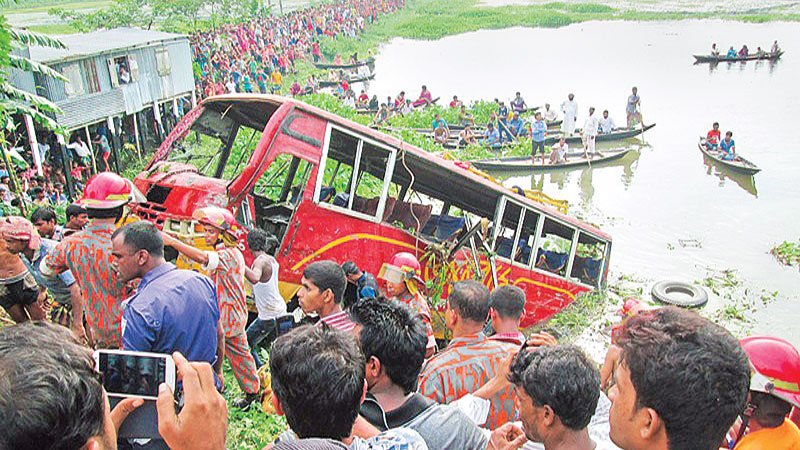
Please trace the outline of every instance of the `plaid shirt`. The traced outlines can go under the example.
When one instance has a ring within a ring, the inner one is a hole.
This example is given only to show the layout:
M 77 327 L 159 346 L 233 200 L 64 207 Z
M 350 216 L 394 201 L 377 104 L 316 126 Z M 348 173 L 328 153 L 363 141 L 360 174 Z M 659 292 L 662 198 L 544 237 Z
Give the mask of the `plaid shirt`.
M 43 260 L 43 274 L 61 273 L 69 269 L 80 284 L 85 310 L 85 316 L 95 345 L 99 348 L 121 348 L 121 325 L 122 313 L 121 304 L 126 296 L 126 285 L 118 280 L 116 273 L 111 269 L 112 253 L 111 236 L 116 229 L 114 225 L 97 225 L 91 224 L 81 231 L 70 236 L 56 246 L 52 252 Z
M 218 247 L 216 251 L 211 253 L 216 254 L 218 261 L 211 262 L 213 258 L 209 259 L 209 276 L 216 286 L 222 323 L 225 336 L 229 338 L 244 332 L 247 319 L 245 284 L 245 263 L 244 258 L 240 250 L 234 247 Z
M 419 383 L 419 393 L 443 404 L 450 403 L 468 394 L 473 393 L 495 376 L 510 347 L 507 343 L 489 340 L 482 332 L 477 334 L 454 338 L 445 350 L 435 355 L 423 365 Z M 486 423 L 487 428 L 494 429 L 517 418 L 511 386 L 496 395 L 491 399 L 488 419 Z

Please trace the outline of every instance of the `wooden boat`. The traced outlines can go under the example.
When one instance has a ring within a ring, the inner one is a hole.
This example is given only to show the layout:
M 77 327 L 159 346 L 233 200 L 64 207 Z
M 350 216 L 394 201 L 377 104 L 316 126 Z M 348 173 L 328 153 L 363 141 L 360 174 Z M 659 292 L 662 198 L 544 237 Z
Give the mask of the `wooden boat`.
M 355 62 L 355 63 L 338 64 L 318 62 L 312 64 L 319 69 L 332 69 L 336 70 L 341 69 L 352 69 L 367 65 L 374 65 L 374 58 L 368 58 L 367 60 Z
M 375 74 L 371 74 L 367 76 L 357 76 L 349 77 L 347 81 L 350 85 L 351 84 L 372 80 L 375 76 Z M 325 80 L 318 83 L 320 88 L 333 87 L 338 86 L 342 81 L 329 81 Z
M 784 52 L 781 50 L 776 53 L 766 53 L 761 55 L 753 54 L 746 57 L 732 57 L 704 55 L 692 55 L 696 59 L 695 63 L 707 63 L 730 62 L 741 62 L 759 60 L 776 60 L 780 58 Z
M 575 151 L 567 153 L 566 158 L 566 162 L 557 164 L 550 164 L 547 157 L 543 164 L 531 165 L 531 156 L 520 156 L 489 159 L 470 161 L 472 165 L 481 170 L 503 170 L 508 171 L 521 170 L 528 171 L 532 170 L 537 171 L 542 171 L 566 169 L 604 163 L 622 158 L 634 149 L 619 149 L 606 151 L 601 153 L 595 152 L 587 159 L 582 151 Z
M 656 123 L 637 128 L 622 128 L 607 134 L 601 134 L 596 137 L 596 142 L 607 142 L 628 139 L 636 136 L 654 127 Z M 443 146 L 446 148 L 460 148 L 458 135 L 454 133 Z M 579 135 L 572 135 L 565 139 L 566 143 L 573 145 L 582 144 L 582 137 Z M 560 140 L 561 134 L 557 133 L 549 135 L 545 140 L 545 145 L 552 145 Z M 479 140 L 483 136 L 477 136 Z M 500 148 L 507 146 L 503 144 Z
M 761 170 L 755 164 L 741 156 L 737 152 L 735 160 L 728 160 L 722 159 L 717 151 L 707 149 L 705 139 L 701 139 L 697 146 L 703 154 L 720 166 L 737 172 L 749 175 L 753 175 L 757 173 Z

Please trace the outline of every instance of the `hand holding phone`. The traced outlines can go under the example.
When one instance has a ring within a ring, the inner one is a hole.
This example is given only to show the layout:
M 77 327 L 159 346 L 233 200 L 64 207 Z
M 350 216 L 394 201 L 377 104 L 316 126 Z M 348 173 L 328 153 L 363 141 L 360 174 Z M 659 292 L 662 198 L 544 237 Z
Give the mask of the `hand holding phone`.
M 158 429 L 161 436 L 172 450 L 224 450 L 228 417 L 227 403 L 215 388 L 213 370 L 208 363 L 190 363 L 177 351 L 173 356 L 177 368 L 178 378 L 183 382 L 184 396 L 184 406 L 180 413 L 176 414 L 173 404 L 173 393 L 172 388 L 163 383 L 159 388 L 157 404 L 158 414 Z

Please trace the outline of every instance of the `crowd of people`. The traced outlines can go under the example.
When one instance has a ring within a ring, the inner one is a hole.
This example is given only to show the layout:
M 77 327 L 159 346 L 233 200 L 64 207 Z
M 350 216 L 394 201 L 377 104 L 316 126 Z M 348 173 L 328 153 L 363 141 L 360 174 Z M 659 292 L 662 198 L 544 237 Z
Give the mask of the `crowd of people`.
M 750 56 L 764 57 L 778 55 L 781 50 L 776 39 L 769 51 L 763 50 L 760 46 L 756 49 L 755 53 L 751 53 L 747 45 L 745 43 L 738 52 L 731 44 L 724 58 L 746 58 Z M 716 43 L 713 42 L 710 53 L 712 57 L 719 58 L 721 55 Z
M 183 408 L 176 412 L 173 388 L 161 384 L 156 402 L 158 435 L 143 448 L 224 449 L 228 414 L 221 368 L 226 358 L 245 395 L 232 402 L 236 407 L 249 408 L 264 390 L 257 372 L 269 368 L 269 402 L 289 425 L 271 448 L 430 449 L 710 449 L 724 446 L 731 449 L 798 448 L 800 431 L 788 416 L 800 403 L 800 353 L 786 341 L 758 335 L 738 341 L 728 331 L 693 312 L 674 307 L 642 308 L 616 326 L 602 369 L 577 347 L 563 344 L 545 331 L 526 336 L 518 330 L 527 300 L 522 289 L 508 284 L 491 290 L 471 279 L 451 285 L 443 319 L 453 338 L 440 349 L 435 338 L 419 259 L 404 251 L 385 262 L 377 278 L 351 261 L 316 260 L 303 268 L 297 310 L 290 313 L 278 287 L 279 264 L 272 256 L 275 240 L 262 230 L 242 230 L 229 210 L 217 207 L 200 207 L 193 218 L 202 226 L 207 249 L 197 248 L 127 213 L 136 193 L 131 183 L 111 173 L 101 173 L 88 182 L 70 233 L 59 241 L 52 217 L 42 212 L 30 221 L 17 215 L 0 220 L 3 253 L 0 298 L 17 325 L 0 328 L 0 407 L 15 418 L 0 429 L 0 448 L 116 449 L 116 429 L 144 402 L 136 398 L 121 399 L 112 411 L 89 347 L 173 354 L 178 373 Z M 205 273 L 178 269 L 165 259 L 165 246 L 202 265 Z M 43 313 L 49 298 L 72 305 L 65 321 L 53 314 L 49 325 Z M 247 328 L 246 279 L 252 284 L 258 316 Z M 255 259 L 248 266 L 237 244 L 246 239 Z M 119 444 L 141 449 L 142 440 L 125 438 Z M 122 370 L 108 387 L 127 385 Z M 270 353 L 268 365 L 258 359 L 261 345 Z
M 403 0 L 340 0 L 290 12 L 286 15 L 257 18 L 245 24 L 225 24 L 212 30 L 194 33 L 189 37 L 194 61 L 199 72 L 196 77 L 196 90 L 201 97 L 227 93 L 243 92 L 250 93 L 285 93 L 283 78 L 290 73 L 295 73 L 295 63 L 301 59 L 319 62 L 323 57 L 320 47 L 320 39 L 325 36 L 331 37 L 344 36 L 356 37 L 364 32 L 366 26 L 382 15 L 392 13 L 404 5 Z M 302 87 L 297 81 L 288 88 L 294 96 L 302 92 L 314 92 L 318 87 L 318 81 L 311 75 Z

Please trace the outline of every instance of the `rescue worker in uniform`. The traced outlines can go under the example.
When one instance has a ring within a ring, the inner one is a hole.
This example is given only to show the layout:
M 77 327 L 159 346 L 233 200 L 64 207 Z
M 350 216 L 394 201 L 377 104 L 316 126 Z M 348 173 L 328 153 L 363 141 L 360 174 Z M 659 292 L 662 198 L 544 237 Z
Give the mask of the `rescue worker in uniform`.
M 241 229 L 230 211 L 221 207 L 209 206 L 195 210 L 193 215 L 194 219 L 203 226 L 205 243 L 215 250 L 211 251 L 201 250 L 185 243 L 163 232 L 162 236 L 165 246 L 171 246 L 190 259 L 202 265 L 216 286 L 219 303 L 221 328 L 224 334 L 224 354 L 230 361 L 233 372 L 245 396 L 234 401 L 233 405 L 240 408 L 246 408 L 259 397 L 260 385 L 255 362 L 249 347 L 245 328 L 247 317 L 245 282 L 245 260 L 238 246 Z
M 390 299 L 404 303 L 420 316 L 425 326 L 428 339 L 426 347 L 426 359 L 436 352 L 436 343 L 432 327 L 432 318 L 430 308 L 421 288 L 424 284 L 421 278 L 421 265 L 413 254 L 406 252 L 401 252 L 394 255 L 389 262 L 384 264 L 378 277 L 386 281 L 387 294 Z
M 90 179 L 85 188 L 83 198 L 77 203 L 85 207 L 91 222 L 81 231 L 75 233 L 61 241 L 41 263 L 41 274 L 47 278 L 53 278 L 69 269 L 80 285 L 83 302 L 81 311 L 73 307 L 72 331 L 80 339 L 86 339 L 98 348 L 121 348 L 122 340 L 121 322 L 122 316 L 121 304 L 127 295 L 126 286 L 112 269 L 112 235 L 123 216 L 125 205 L 141 196 L 131 182 L 112 172 L 101 172 Z M 84 311 L 88 330 L 84 330 L 83 323 Z
M 737 437 L 734 450 L 766 450 L 773 449 L 796 450 L 800 449 L 800 431 L 797 425 L 786 417 L 793 408 L 800 408 L 800 353 L 787 341 L 773 337 L 761 336 L 751 336 L 740 340 L 742 347 L 749 357 L 752 371 L 748 404 L 742 416 L 742 423 L 736 433 Z

